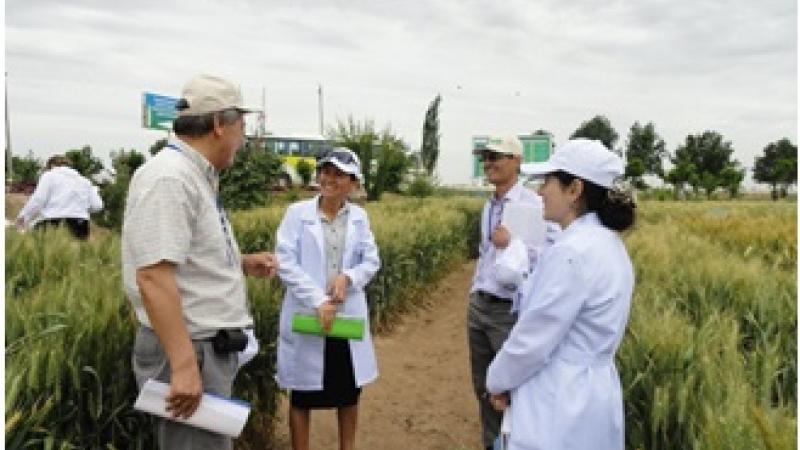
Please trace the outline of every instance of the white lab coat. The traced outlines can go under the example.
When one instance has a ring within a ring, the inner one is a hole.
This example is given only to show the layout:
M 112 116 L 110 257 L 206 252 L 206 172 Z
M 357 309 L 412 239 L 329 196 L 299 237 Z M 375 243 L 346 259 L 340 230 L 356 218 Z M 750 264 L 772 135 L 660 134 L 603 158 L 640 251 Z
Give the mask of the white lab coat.
M 324 337 L 291 332 L 291 320 L 294 313 L 316 314 L 316 308 L 326 300 L 326 283 L 323 232 L 317 208 L 319 196 L 312 199 L 295 203 L 289 206 L 277 231 L 276 254 L 279 266 L 278 274 L 286 288 L 280 316 L 276 379 L 281 388 L 308 391 L 321 390 L 323 385 Z M 361 207 L 350 203 L 342 265 L 343 271 L 351 280 L 344 303 L 339 306 L 338 314 L 360 317 L 367 321 L 363 340 L 349 340 L 356 384 L 360 387 L 377 379 L 377 365 L 369 328 L 369 317 L 364 288 L 381 266 L 378 251 L 366 213 Z
M 602 226 L 595 213 L 588 213 L 575 220 L 546 252 L 533 276 L 531 289 L 521 306 L 520 316 L 506 341 L 488 369 L 486 385 L 488 393 L 510 392 L 513 429 L 510 434 L 509 450 L 585 450 L 622 450 L 624 446 L 624 420 L 621 385 L 614 361 L 614 356 L 624 334 L 628 318 L 634 281 L 634 272 L 623 242 L 616 233 Z

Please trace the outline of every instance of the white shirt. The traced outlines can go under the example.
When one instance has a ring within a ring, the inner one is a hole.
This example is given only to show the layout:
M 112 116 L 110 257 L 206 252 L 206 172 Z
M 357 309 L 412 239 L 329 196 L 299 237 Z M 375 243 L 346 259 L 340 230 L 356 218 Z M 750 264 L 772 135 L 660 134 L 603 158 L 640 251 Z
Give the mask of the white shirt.
M 524 186 L 519 180 L 500 200 L 496 199 L 494 195 L 485 203 L 481 217 L 481 240 L 479 246 L 479 257 L 470 292 L 481 291 L 511 300 L 515 298 L 518 294 L 520 286 L 512 284 L 505 284 L 498 280 L 495 264 L 497 254 L 497 250 L 491 241 L 491 234 L 500 223 L 505 202 L 523 202 L 532 204 L 542 209 L 542 201 L 539 195 Z M 534 247 L 526 246 L 529 259 L 529 267 L 535 267 L 537 251 Z
M 38 220 L 69 218 L 88 219 L 90 211 L 95 212 L 103 209 L 103 204 L 96 187 L 92 185 L 90 181 L 71 168 L 62 166 L 53 168 L 45 172 L 41 177 L 33 194 L 18 215 L 27 224 L 39 216 Z
M 634 283 L 634 272 L 624 244 L 618 235 L 601 224 L 595 213 L 587 213 L 574 221 L 548 250 L 533 276 L 532 286 L 523 302 L 520 317 L 487 371 L 486 391 L 497 394 L 507 392 L 511 394 L 513 428 L 510 435 L 510 449 L 540 450 L 553 449 L 585 449 L 622 450 L 624 446 L 624 419 L 621 386 L 613 358 L 625 333 Z

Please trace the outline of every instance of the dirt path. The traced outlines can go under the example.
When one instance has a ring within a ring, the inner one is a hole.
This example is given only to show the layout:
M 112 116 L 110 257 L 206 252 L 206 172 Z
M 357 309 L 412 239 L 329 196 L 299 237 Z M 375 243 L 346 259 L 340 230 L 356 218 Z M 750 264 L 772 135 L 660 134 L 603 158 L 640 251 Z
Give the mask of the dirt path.
M 361 397 L 357 447 L 362 450 L 457 450 L 476 449 L 480 447 L 477 405 L 473 395 L 469 373 L 466 331 L 466 308 L 467 294 L 474 269 L 474 262 L 456 268 L 431 291 L 429 306 L 406 316 L 401 324 L 389 333 L 375 338 L 380 375 L 375 383 L 366 387 Z M 335 411 L 312 411 L 311 449 L 338 449 Z M 280 418 L 276 424 L 276 450 L 290 450 L 286 415 L 287 403 L 285 397 L 279 409 Z

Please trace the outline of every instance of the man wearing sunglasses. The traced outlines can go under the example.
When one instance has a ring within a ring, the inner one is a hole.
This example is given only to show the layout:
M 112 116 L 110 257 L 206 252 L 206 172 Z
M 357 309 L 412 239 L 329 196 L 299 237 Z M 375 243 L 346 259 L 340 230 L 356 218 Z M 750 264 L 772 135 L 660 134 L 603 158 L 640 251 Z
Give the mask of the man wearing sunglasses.
M 140 388 L 149 377 L 170 384 L 170 391 L 166 398 L 166 412 L 177 418 L 188 418 L 197 410 L 203 391 L 229 397 L 239 364 L 239 353 L 249 344 L 256 345 L 252 332 L 253 321 L 248 310 L 244 275 L 273 277 L 277 268 L 274 255 L 265 252 L 241 255 L 232 228 L 219 197 L 219 172 L 232 164 L 234 156 L 244 142 L 244 115 L 250 111 L 243 107 L 240 88 L 226 80 L 208 75 L 199 75 L 187 83 L 177 104 L 178 116 L 173 125 L 175 135 L 166 148 L 136 171 L 129 187 L 122 233 L 123 286 L 140 322 L 133 349 L 133 371 Z M 232 449 L 231 438 L 170 420 L 156 419 L 156 435 L 159 449 Z
M 499 250 L 508 247 L 511 240 L 510 232 L 501 224 L 504 207 L 511 202 L 521 202 L 533 204 L 541 209 L 542 202 L 538 194 L 526 188 L 519 179 L 522 154 L 522 144 L 516 136 L 490 137 L 488 142 L 474 151 L 482 163 L 486 180 L 494 186 L 494 193 L 484 206 L 481 218 L 481 240 L 479 246 L 479 257 L 470 292 L 468 315 L 468 334 L 473 385 L 479 404 L 483 447 L 490 449 L 500 430 L 501 414 L 494 410 L 485 389 L 485 380 L 487 368 L 506 339 L 516 319 L 516 315 L 512 311 L 513 300 L 522 286 L 505 283 L 499 279 L 494 264 Z M 532 248 L 527 248 L 531 268 L 535 262 L 536 251 Z

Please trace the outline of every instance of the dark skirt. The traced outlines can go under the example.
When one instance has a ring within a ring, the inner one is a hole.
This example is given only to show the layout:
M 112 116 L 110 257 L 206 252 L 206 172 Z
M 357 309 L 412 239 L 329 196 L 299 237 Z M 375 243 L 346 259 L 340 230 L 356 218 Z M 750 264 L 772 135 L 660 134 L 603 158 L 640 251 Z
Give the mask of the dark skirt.
M 325 341 L 323 376 L 323 391 L 304 391 L 292 390 L 290 403 L 293 407 L 313 409 L 336 408 L 352 406 L 357 404 L 361 390 L 356 384 L 349 344 L 347 340 L 327 337 Z

